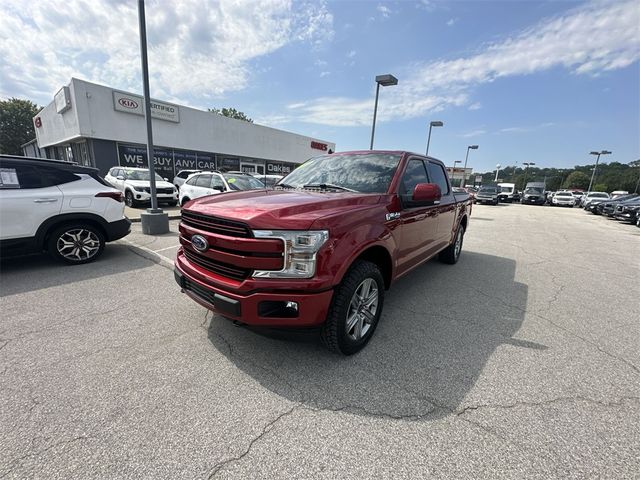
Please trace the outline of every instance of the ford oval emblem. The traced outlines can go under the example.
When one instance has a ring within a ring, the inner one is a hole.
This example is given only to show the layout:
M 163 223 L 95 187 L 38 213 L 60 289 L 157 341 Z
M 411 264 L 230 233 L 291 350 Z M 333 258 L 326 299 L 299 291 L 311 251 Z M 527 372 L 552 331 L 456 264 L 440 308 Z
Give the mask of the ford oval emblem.
M 193 247 L 197 250 L 201 252 L 203 252 L 207 250 L 209 246 L 207 239 L 205 237 L 196 234 L 191 237 L 191 242 Z

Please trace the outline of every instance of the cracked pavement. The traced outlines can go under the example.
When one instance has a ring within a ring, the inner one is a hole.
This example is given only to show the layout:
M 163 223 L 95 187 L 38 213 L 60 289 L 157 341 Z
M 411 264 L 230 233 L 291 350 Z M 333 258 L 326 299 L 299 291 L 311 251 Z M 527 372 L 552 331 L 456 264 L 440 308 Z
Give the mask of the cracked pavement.
M 190 301 L 176 287 L 169 264 L 177 246 L 176 222 L 171 222 L 172 235 L 143 237 L 137 224 L 127 240 L 108 245 L 99 262 L 75 267 L 61 267 L 44 256 L 3 262 L 0 289 L 0 479 L 45 478 L 235 478 L 637 478 L 640 467 L 640 330 L 637 309 L 640 274 L 640 230 L 577 210 L 517 205 L 475 206 L 460 263 L 453 267 L 432 261 L 409 274 L 388 292 L 380 325 L 366 350 L 346 359 L 323 350 L 315 332 L 279 332 L 239 328 Z

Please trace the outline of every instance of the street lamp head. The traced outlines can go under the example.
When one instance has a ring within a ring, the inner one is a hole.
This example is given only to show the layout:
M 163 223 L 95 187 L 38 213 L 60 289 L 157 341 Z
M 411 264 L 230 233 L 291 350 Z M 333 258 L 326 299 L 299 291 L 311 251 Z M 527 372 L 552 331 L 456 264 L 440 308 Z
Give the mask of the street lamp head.
M 477 145 L 471 145 L 467 147 L 470 149 L 477 149 L 480 147 Z
M 384 86 L 388 86 L 397 85 L 398 81 L 398 79 L 392 75 L 390 74 L 387 74 L 383 75 L 379 75 L 375 77 L 376 82 L 381 85 Z
M 501 164 L 496 164 L 496 168 L 500 168 L 501 166 Z
M 600 155 L 601 153 L 602 152 L 592 151 L 589 153 L 592 155 Z
M 444 126 L 444 123 L 441 121 L 431 121 L 430 124 L 431 127 L 440 127 Z
M 611 151 L 603 150 L 600 153 L 603 155 L 609 154 L 613 153 Z

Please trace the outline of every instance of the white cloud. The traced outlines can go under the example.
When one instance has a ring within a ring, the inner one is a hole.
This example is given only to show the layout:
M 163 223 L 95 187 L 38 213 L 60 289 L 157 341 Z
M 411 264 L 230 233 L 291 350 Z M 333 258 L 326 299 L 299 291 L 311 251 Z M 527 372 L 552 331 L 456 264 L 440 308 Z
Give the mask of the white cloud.
M 347 58 L 354 58 L 356 56 L 357 52 L 354 50 L 350 50 L 346 55 Z
M 500 129 L 498 133 L 521 133 L 530 132 L 544 128 L 552 127 L 558 125 L 554 122 L 546 122 L 541 124 L 533 126 L 520 126 L 508 127 Z
M 479 136 L 487 133 L 487 131 L 483 129 L 477 129 L 479 130 L 474 130 L 470 132 L 460 135 L 461 137 L 465 138 L 469 138 Z
M 450 27 L 454 25 L 457 21 L 457 18 L 450 18 L 446 23 L 446 25 Z
M 323 71 L 319 73 L 321 78 L 327 76 L 331 74 L 331 72 L 327 71 Z
M 292 42 L 307 42 L 315 47 L 333 38 L 333 19 L 324 2 L 295 2 L 291 0 L 265 0 L 258 9 L 253 2 L 188 0 L 169 2 L 158 0 L 147 2 L 146 9 L 152 94 L 156 97 L 178 100 L 188 97 L 208 98 L 245 88 L 251 76 L 250 61 L 269 54 Z M 136 2 L 119 1 L 45 0 L 30 3 L 27 12 L 23 0 L 4 0 L 0 20 L 0 96 L 23 96 L 41 103 L 50 102 L 53 93 L 73 76 L 127 90 L 141 91 L 137 14 Z
M 482 107 L 481 103 L 479 102 L 475 102 L 470 105 L 469 105 L 468 109 L 472 111 L 481 109 Z
M 404 75 L 398 74 L 399 86 L 385 88 L 379 110 L 380 121 L 418 117 L 451 106 L 467 105 L 470 101 L 470 93 L 474 86 L 495 81 L 505 77 L 525 75 L 560 67 L 571 70 L 575 74 L 598 74 L 602 72 L 626 67 L 640 59 L 640 11 L 635 0 L 611 2 L 598 1 L 569 11 L 564 14 L 543 21 L 511 37 L 486 45 L 473 55 L 449 60 L 443 60 L 408 66 Z M 323 98 L 310 101 L 298 110 L 300 120 L 331 125 L 366 125 L 370 123 L 373 107 L 373 94 L 365 99 L 343 98 Z
M 378 4 L 378 6 L 376 8 L 377 11 L 380 12 L 383 18 L 388 18 L 392 12 L 392 10 L 386 6 L 381 4 Z

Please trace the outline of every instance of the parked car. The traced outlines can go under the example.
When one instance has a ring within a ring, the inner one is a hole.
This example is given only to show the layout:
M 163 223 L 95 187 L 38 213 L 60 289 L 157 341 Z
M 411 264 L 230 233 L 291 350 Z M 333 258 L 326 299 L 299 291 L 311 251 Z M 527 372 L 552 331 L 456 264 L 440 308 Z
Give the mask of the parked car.
M 580 203 L 585 194 L 585 192 L 581 190 L 571 190 L 572 193 L 574 197 L 574 205 L 580 205 Z
M 476 203 L 489 203 L 495 205 L 497 205 L 499 201 L 498 198 L 498 187 L 494 186 L 482 186 L 479 190 L 475 197 Z
M 531 204 L 544 205 L 546 201 L 545 194 L 544 196 L 545 188 L 545 184 L 542 182 L 528 182 L 521 198 L 521 203 L 526 204 Z
M 499 192 L 498 197 L 499 201 L 512 203 L 518 201 L 519 201 L 519 196 L 518 192 L 514 183 L 498 183 Z
M 179 228 L 181 245 L 175 263 L 175 279 L 184 293 L 205 307 L 241 323 L 266 327 L 321 328 L 321 337 L 327 347 L 347 355 L 355 353 L 365 346 L 373 334 L 381 316 L 385 293 L 395 280 L 437 255 L 445 263 L 454 264 L 459 260 L 471 210 L 471 203 L 468 195 L 454 194 L 443 163 L 421 155 L 397 151 L 360 151 L 324 155 L 313 158 L 284 178 L 275 189 L 227 193 L 195 200 L 184 207 Z
M 627 201 L 617 204 L 614 209 L 614 218 L 623 222 L 628 223 L 636 224 L 640 215 L 640 197 L 636 197 Z
M 209 171 L 210 172 L 201 172 L 190 175 L 180 189 L 180 195 L 179 197 L 180 205 L 184 205 L 191 200 L 205 196 L 231 191 L 259 189 L 265 189 L 264 184 L 250 175 L 240 173 L 234 174 Z
M 47 252 L 55 259 L 70 264 L 83 264 L 96 260 L 104 250 L 105 243 L 122 238 L 130 232 L 131 222 L 124 215 L 123 195 L 120 191 L 108 185 L 98 174 L 98 169 L 82 167 L 72 163 L 45 159 L 0 155 L 0 255 L 6 257 L 36 253 Z
M 260 181 L 267 187 L 270 188 L 275 186 L 278 182 L 284 178 L 284 176 L 280 175 L 269 174 L 265 175 L 254 174 L 253 176 Z
M 186 180 L 191 174 L 200 172 L 202 170 L 180 170 L 176 175 L 173 180 L 173 183 L 178 190 Z
M 552 205 L 557 206 L 567 206 L 573 208 L 575 204 L 575 199 L 573 193 L 570 191 L 559 191 L 554 194 L 551 201 Z
M 616 190 L 611 193 L 611 196 L 612 198 L 616 198 L 620 196 L 628 195 L 629 193 L 628 191 L 622 190 Z
M 611 198 L 606 192 L 590 192 L 582 197 L 581 202 L 581 206 L 586 209 L 591 202 L 595 201 L 599 202 L 600 201 L 605 201 Z
M 639 195 L 634 193 L 635 194 L 622 195 L 615 198 L 606 202 L 601 203 L 596 207 L 599 213 L 611 217 L 614 215 L 614 210 L 617 205 L 621 203 L 635 199 Z
M 146 204 L 151 202 L 151 196 L 150 171 L 144 168 L 112 167 L 104 179 L 111 185 L 124 193 L 126 206 L 135 207 L 141 204 Z M 178 189 L 171 183 L 157 174 L 155 174 L 156 188 L 158 203 L 163 203 L 174 207 L 178 201 Z

